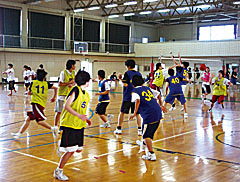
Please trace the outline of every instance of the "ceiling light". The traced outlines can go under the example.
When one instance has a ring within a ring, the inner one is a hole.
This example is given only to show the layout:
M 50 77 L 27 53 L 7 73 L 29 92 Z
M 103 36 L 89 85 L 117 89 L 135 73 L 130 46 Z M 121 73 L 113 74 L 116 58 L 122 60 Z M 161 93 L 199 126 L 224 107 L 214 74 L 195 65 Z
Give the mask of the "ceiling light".
M 172 18 L 169 20 L 180 20 L 180 18 Z
M 179 11 L 183 11 L 189 9 L 189 7 L 180 7 L 175 10 Z
M 144 11 L 139 13 L 139 14 L 144 15 L 153 13 L 150 11 Z
M 240 1 L 237 1 L 232 3 L 235 5 L 239 5 L 240 3 Z
M 148 3 L 157 2 L 159 0 L 143 0 L 144 3 Z
M 222 19 L 219 19 L 219 21 L 228 21 L 232 19 L 230 18 L 226 18 Z
M 203 16 L 206 17 L 215 17 L 217 15 L 205 15 L 207 16 Z
M 108 18 L 118 18 L 120 16 L 118 15 L 112 15 L 108 16 Z
M 123 16 L 134 16 L 136 14 L 134 13 L 125 13 L 127 14 L 123 14 Z
M 201 22 L 212 22 L 212 20 L 201 20 Z
M 206 5 L 202 5 L 196 6 L 196 8 L 207 9 L 205 8 L 210 8 L 212 6 L 210 5 L 204 4 Z
M 34 5 L 42 3 L 41 2 L 41 0 L 37 0 L 39 1 L 32 2 L 29 4 Z
M 116 4 L 109 4 L 104 7 L 106 8 L 113 8 L 119 6 Z
M 88 10 L 97 10 L 101 8 L 98 6 L 91 6 L 93 7 L 89 7 Z
M 81 8 L 77 9 L 76 10 L 75 8 L 74 13 L 83 12 L 85 10 Z
M 131 1 L 130 2 L 126 2 L 123 4 L 127 6 L 128 5 L 136 5 L 137 3 L 137 1 Z
M 157 11 L 160 13 L 170 12 L 172 10 L 168 9 L 162 9 Z

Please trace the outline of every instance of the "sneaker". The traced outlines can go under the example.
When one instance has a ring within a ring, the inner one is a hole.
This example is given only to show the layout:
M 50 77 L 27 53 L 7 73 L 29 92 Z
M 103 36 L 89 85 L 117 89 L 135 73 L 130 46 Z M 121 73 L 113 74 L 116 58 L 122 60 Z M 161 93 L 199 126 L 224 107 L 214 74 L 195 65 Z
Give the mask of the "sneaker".
M 51 130 L 54 138 L 57 138 L 58 136 L 58 131 L 59 131 L 57 126 L 53 126 L 55 127 L 51 127 Z
M 142 130 L 138 130 L 138 136 L 142 136 Z
M 188 113 L 184 113 L 184 118 L 188 118 Z
M 107 115 L 107 119 L 110 123 L 114 117 L 114 115 L 113 114 L 109 114 Z
M 180 109 L 181 112 L 184 111 L 184 107 L 182 107 L 181 111 Z
M 54 175 L 53 173 L 54 178 L 58 179 L 59 180 L 66 181 L 70 179 L 65 175 L 64 175 L 62 170 L 60 170 L 56 169 L 55 171 L 54 169 Z
M 10 134 L 14 137 L 12 138 L 18 139 L 19 138 L 21 134 L 19 133 L 12 133 Z
M 61 157 L 63 153 L 63 152 L 60 151 L 60 146 L 61 140 L 58 141 L 57 155 L 59 157 Z
M 208 112 L 212 112 L 212 108 L 211 107 L 208 111 Z
M 156 156 L 154 152 L 152 155 L 149 151 L 147 154 L 142 156 L 142 159 L 146 160 L 155 161 L 156 161 Z
M 177 108 L 173 107 L 172 107 L 169 109 L 169 111 L 173 111 Z
M 116 128 L 116 131 L 115 129 L 114 134 L 122 135 L 120 134 L 122 134 L 122 130 L 120 130 Z
M 138 154 L 139 153 L 144 152 L 146 148 L 146 145 L 143 144 L 143 141 L 137 140 L 136 142 L 140 147 Z
M 99 126 L 102 128 L 110 128 L 111 126 L 112 125 L 108 122 L 105 123 Z

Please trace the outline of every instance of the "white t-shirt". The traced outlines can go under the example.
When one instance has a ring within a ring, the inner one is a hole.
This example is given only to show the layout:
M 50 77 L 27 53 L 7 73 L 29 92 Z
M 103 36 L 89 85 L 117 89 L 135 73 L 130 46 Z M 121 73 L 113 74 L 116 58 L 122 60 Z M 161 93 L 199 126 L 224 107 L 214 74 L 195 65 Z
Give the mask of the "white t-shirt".
M 230 82 L 228 79 L 224 78 L 223 83 L 223 85 L 229 85 L 229 81 Z M 220 79 L 218 77 L 216 77 L 212 80 L 212 84 L 216 83 L 215 82 L 215 79 L 218 78 L 218 82 Z
M 59 82 L 62 82 L 63 83 L 65 78 L 65 74 L 64 71 L 61 71 L 60 75 Z M 65 100 L 65 97 L 67 96 L 58 96 L 57 99 L 61 100 Z M 70 72 L 69 70 L 66 70 L 70 75 L 74 72 Z
M 36 75 L 35 71 L 33 70 L 31 70 L 30 73 L 29 82 L 32 82 L 33 81 L 32 78 L 33 77 L 37 76 Z
M 140 99 L 140 96 L 136 93 L 133 92 L 132 95 L 132 101 L 130 102 L 136 102 L 137 99 Z M 152 92 L 154 97 L 157 99 L 160 93 L 161 92 L 159 92 L 156 90 L 154 90 L 150 88 L 150 89 Z M 135 88 L 141 87 L 139 86 Z
M 12 68 L 5 71 L 7 73 L 8 77 L 8 79 L 6 80 L 10 81 L 14 81 L 15 79 L 14 69 Z
M 29 83 L 31 79 L 30 76 L 30 72 L 31 74 L 30 70 L 25 71 L 23 72 L 23 76 L 25 83 Z M 26 75 L 28 78 L 28 80 L 25 80 Z

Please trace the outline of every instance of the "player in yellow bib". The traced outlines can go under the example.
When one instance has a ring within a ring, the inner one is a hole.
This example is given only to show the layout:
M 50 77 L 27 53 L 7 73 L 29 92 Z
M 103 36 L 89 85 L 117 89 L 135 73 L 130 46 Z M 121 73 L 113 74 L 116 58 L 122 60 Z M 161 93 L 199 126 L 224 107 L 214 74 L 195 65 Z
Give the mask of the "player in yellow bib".
M 209 112 L 212 112 L 212 108 L 213 108 L 215 102 L 218 101 L 218 103 L 222 105 L 222 108 L 224 108 L 224 96 L 228 95 L 227 94 L 227 85 L 232 85 L 230 81 L 228 79 L 224 78 L 224 71 L 222 70 L 221 69 L 218 73 L 218 77 L 217 77 L 213 79 L 213 76 L 211 76 L 210 82 L 213 86 L 213 94 L 211 102 L 211 106 L 209 110 Z
M 58 95 L 55 107 L 55 112 L 56 112 L 55 116 L 54 125 L 57 126 L 59 122 L 61 113 L 63 109 L 63 105 L 65 98 L 66 97 L 68 93 L 75 84 L 74 80 L 75 78 L 75 67 L 76 61 L 74 60 L 68 60 L 66 64 L 66 69 L 61 72 L 60 75 L 58 91 Z
M 153 83 L 151 88 L 158 91 L 162 94 L 164 93 L 161 93 L 161 89 L 163 85 L 164 81 L 164 77 L 163 75 L 161 63 L 157 63 L 156 66 L 156 70 L 154 74 L 154 78 Z
M 77 83 L 77 86 L 73 87 L 67 96 L 65 100 L 65 104 L 61 115 L 60 124 L 60 128 L 62 131 L 62 137 L 58 147 L 58 156 L 60 156 L 61 152 L 65 152 L 64 153 L 61 158 L 58 166 L 56 170 L 54 170 L 54 177 L 60 180 L 68 180 L 68 177 L 63 174 L 63 168 L 71 156 L 76 152 L 81 152 L 83 149 L 84 133 L 84 129 L 86 126 L 86 121 L 90 127 L 91 122 L 86 115 L 87 108 L 90 98 L 89 94 L 85 90 L 89 85 L 90 77 L 89 73 L 79 70 L 75 78 L 75 82 Z
M 51 84 L 45 81 L 46 79 L 47 72 L 43 70 L 37 70 L 37 80 L 33 80 L 33 81 L 30 86 L 28 95 L 32 95 L 31 98 L 32 111 L 26 113 L 28 117 L 27 117 L 24 123 L 20 129 L 17 133 L 12 133 L 13 137 L 15 138 L 19 138 L 22 133 L 29 127 L 31 119 L 32 120 L 36 120 L 38 124 L 46 128 L 51 130 L 53 132 L 53 136 L 56 137 L 58 129 L 58 127 L 51 127 L 45 120 L 47 119 L 44 113 L 45 105 L 46 107 L 48 89 L 54 89 L 54 95 L 52 99 L 51 98 L 51 102 L 55 102 L 56 97 L 57 93 L 57 88 L 52 85 L 54 84 Z

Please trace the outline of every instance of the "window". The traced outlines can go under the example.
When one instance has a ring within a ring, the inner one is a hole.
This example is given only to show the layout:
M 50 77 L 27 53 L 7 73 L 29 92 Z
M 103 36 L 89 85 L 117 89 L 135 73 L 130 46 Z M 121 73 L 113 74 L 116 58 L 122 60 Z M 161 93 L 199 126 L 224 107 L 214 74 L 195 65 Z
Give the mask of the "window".
M 235 25 L 220 25 L 216 26 L 207 26 L 199 27 L 199 40 L 203 41 L 206 40 L 222 40 L 235 39 L 236 37 Z

